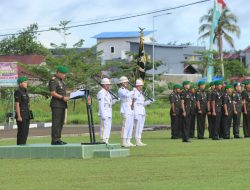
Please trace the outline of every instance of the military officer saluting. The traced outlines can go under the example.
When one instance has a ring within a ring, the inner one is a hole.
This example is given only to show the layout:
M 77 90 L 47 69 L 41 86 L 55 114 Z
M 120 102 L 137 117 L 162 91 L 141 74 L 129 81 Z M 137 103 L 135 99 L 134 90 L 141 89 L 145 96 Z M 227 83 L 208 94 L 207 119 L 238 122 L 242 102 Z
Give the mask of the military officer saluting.
M 243 116 L 244 128 L 243 126 L 244 133 L 244 137 L 249 138 L 250 136 L 250 80 L 244 82 L 245 86 L 245 90 L 242 92 L 243 108 L 244 118 Z
M 205 91 L 205 81 L 202 81 L 198 82 L 198 84 L 199 89 L 197 91 L 196 96 L 197 114 L 197 138 L 200 139 L 204 139 L 205 125 L 206 116 L 207 110 L 207 95 Z
M 135 145 L 131 143 L 132 133 L 133 133 L 134 119 L 134 111 L 132 99 L 133 91 L 132 93 L 129 89 L 128 91 L 129 82 L 128 78 L 126 76 L 122 76 L 121 78 L 120 76 L 120 84 L 121 86 L 118 91 L 118 95 L 120 99 L 121 102 L 120 111 L 122 118 L 122 128 L 121 132 L 122 144 L 123 147 L 128 147 L 135 146 Z
M 231 95 L 232 90 L 232 86 L 230 85 L 226 85 L 225 88 L 225 92 L 222 97 L 222 128 L 223 128 L 222 132 L 222 137 L 225 139 L 230 139 L 230 131 L 231 125 L 233 114 L 233 103 Z
M 112 99 L 112 97 L 110 93 L 109 94 L 109 89 L 111 84 L 109 79 L 107 78 L 103 78 L 101 82 L 102 89 L 98 92 L 97 97 L 99 108 L 98 115 L 100 119 L 100 138 L 102 142 L 108 144 L 109 142 L 110 135 L 112 122 L 112 103 L 113 105 L 116 101 Z
M 241 83 L 234 83 L 234 91 L 232 96 L 233 104 L 233 111 L 234 109 L 233 118 L 233 132 L 234 138 L 240 138 L 239 132 L 240 126 L 241 115 L 242 109 L 242 105 L 241 88 Z
M 180 104 L 180 89 L 183 87 L 179 84 L 175 84 L 174 87 L 173 92 L 170 94 L 169 99 L 171 106 L 170 110 L 171 126 L 171 139 L 177 139 L 181 137 L 181 130 L 180 125 L 181 125 Z
M 15 101 L 16 119 L 17 125 L 17 145 L 25 145 L 26 143 L 29 131 L 30 118 L 29 101 L 29 96 L 27 92 L 28 78 L 24 76 L 22 76 L 18 78 L 17 82 L 19 86 L 19 88 L 15 91 L 14 95 Z
M 215 82 L 216 90 L 212 92 L 211 98 L 212 106 L 213 126 L 212 124 L 212 139 L 215 140 L 219 140 L 219 136 L 220 128 L 221 119 L 222 101 L 222 94 L 223 96 L 222 89 L 222 81 L 218 81 L 220 80 L 216 81 Z
M 182 141 L 185 142 L 191 142 L 189 141 L 190 127 L 190 120 L 191 102 L 191 96 L 189 91 L 190 85 L 190 81 L 183 81 L 183 90 L 180 96 L 181 100 L 181 111 L 182 115 L 181 119 L 182 123 L 181 127 L 182 131 Z
M 68 68 L 63 66 L 59 66 L 55 75 L 49 82 L 49 87 L 50 93 L 52 98 L 51 99 L 50 105 L 52 112 L 52 131 L 51 137 L 52 139 L 51 144 L 54 145 L 61 145 L 66 144 L 68 143 L 62 141 L 61 138 L 61 134 L 64 122 L 65 116 L 65 111 L 67 107 L 67 102 L 70 98 L 66 96 L 66 86 L 63 80 L 65 78 L 68 71 Z
M 152 103 L 152 101 L 148 100 L 145 101 L 144 95 L 142 94 L 142 90 L 144 83 L 142 79 L 137 79 L 136 82 L 135 87 L 133 90 L 134 111 L 134 120 L 135 134 L 136 146 L 145 146 L 147 145 L 143 143 L 141 139 L 142 139 L 142 134 L 145 122 L 146 112 L 144 107 Z

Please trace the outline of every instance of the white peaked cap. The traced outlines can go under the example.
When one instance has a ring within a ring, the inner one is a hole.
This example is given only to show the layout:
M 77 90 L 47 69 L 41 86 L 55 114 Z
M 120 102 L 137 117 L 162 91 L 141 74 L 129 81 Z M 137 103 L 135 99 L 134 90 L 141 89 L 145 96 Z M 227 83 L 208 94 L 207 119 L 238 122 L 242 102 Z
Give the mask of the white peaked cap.
M 106 84 L 110 85 L 111 83 L 109 79 L 108 78 L 104 78 L 101 80 L 101 84 Z
M 136 86 L 143 86 L 144 84 L 143 80 L 141 79 L 137 79 L 136 82 Z
M 129 82 L 128 78 L 125 76 L 121 76 L 123 77 L 120 77 L 119 81 L 120 83 Z

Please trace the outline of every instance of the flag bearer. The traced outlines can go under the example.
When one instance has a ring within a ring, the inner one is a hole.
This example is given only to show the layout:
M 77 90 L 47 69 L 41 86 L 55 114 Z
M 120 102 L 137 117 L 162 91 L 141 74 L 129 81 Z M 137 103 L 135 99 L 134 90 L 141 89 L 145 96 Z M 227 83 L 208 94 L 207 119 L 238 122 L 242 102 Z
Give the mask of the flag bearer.
M 144 95 L 142 93 L 142 88 L 144 84 L 145 83 L 141 80 L 143 79 L 137 79 L 136 82 L 135 87 L 133 90 L 134 111 L 134 118 L 135 134 L 136 146 L 143 146 L 147 145 L 145 144 L 141 141 L 143 129 L 144 127 L 146 113 L 145 110 L 145 106 L 150 104 L 153 102 L 149 100 L 145 101 Z

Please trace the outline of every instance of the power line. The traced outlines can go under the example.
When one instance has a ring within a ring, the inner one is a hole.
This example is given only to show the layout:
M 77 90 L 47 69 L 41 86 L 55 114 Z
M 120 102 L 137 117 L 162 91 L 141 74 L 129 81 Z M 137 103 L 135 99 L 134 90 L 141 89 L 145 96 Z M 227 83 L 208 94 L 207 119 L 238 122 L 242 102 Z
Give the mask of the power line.
M 203 1 L 198 1 L 186 4 L 184 4 L 174 7 L 170 8 L 166 8 L 152 11 L 144 13 L 132 15 L 130 16 L 125 16 L 117 18 L 109 19 L 101 21 L 92 22 L 84 24 L 74 25 L 65 27 L 57 28 L 60 29 L 67 29 L 81 27 L 87 26 L 94 25 L 111 22 L 123 20 L 132 18 L 144 16 L 153 14 L 168 11 L 178 9 L 203 3 L 210 1 L 211 0 L 201 0 Z M 48 29 L 40 30 L 32 32 L 29 33 L 41 33 L 50 31 L 54 31 L 54 30 L 50 28 Z M 18 32 L 16 33 L 0 34 L 0 37 L 15 35 L 21 34 L 23 32 Z M 171 14 L 170 12 L 169 14 Z

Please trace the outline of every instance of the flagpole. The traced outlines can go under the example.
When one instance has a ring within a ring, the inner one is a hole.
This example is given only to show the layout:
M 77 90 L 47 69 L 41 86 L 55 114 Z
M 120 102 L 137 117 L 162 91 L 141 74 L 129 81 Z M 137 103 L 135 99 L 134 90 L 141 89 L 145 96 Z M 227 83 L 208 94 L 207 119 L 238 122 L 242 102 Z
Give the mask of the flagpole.
M 153 48 L 152 53 L 152 62 L 153 68 L 152 66 L 153 72 L 153 79 L 152 90 L 153 100 L 155 96 L 155 41 L 156 43 L 155 36 L 155 18 L 162 16 L 172 14 L 170 13 L 166 13 L 162 14 L 153 16 L 153 20 L 152 18 L 153 22 L 152 24 L 153 32 L 153 42 L 152 46 L 153 44 L 152 50 Z
M 153 64 L 152 62 L 153 66 L 153 78 L 152 91 L 153 95 L 152 93 L 153 97 L 154 100 L 155 96 L 155 21 L 154 20 L 155 16 L 153 16 L 153 54 L 152 52 L 153 56 Z

